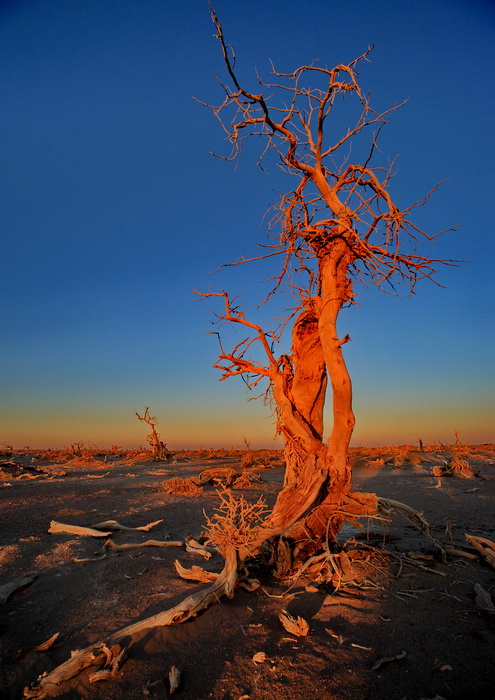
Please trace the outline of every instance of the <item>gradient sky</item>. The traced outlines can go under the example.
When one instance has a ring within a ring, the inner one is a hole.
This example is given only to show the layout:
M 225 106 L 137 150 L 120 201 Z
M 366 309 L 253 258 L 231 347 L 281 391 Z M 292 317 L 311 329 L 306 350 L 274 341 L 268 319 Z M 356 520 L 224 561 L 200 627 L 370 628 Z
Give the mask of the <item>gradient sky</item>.
M 209 274 L 223 263 L 258 253 L 256 243 L 267 240 L 262 215 L 277 198 L 271 188 L 290 189 L 277 172 L 262 173 L 247 152 L 237 167 L 209 155 L 224 148 L 223 135 L 213 115 L 191 97 L 217 104 L 223 96 L 213 74 L 226 77 L 205 0 L 4 0 L 0 5 L 0 197 L 2 238 L 1 315 L 0 440 L 20 446 L 59 447 L 78 441 L 104 446 L 145 444 L 146 431 L 133 414 L 147 406 L 159 418 L 159 434 L 170 447 L 242 445 L 244 436 L 255 446 L 273 446 L 273 422 L 263 402 L 247 401 L 244 384 L 236 379 L 220 383 L 212 365 L 217 355 L 216 339 L 208 333 L 216 303 L 198 299 L 193 292 L 226 288 L 238 295 L 251 320 L 280 314 L 289 297 L 271 308 L 256 309 L 268 287 L 259 282 L 274 273 L 270 263 L 237 267 Z M 362 288 L 358 306 L 342 314 L 339 331 L 353 336 L 345 350 L 354 384 L 357 423 L 353 445 L 454 440 L 454 430 L 470 442 L 494 441 L 493 223 L 489 212 L 493 202 L 494 53 L 495 7 L 489 0 L 354 0 L 346 3 L 329 0 L 215 0 L 227 40 L 235 46 L 239 73 L 256 89 L 254 69 L 268 76 L 270 59 L 284 72 L 319 58 L 322 66 L 349 62 L 374 44 L 371 61 L 361 69 L 361 81 L 380 109 L 410 99 L 381 134 L 381 152 L 399 160 L 392 193 L 405 206 L 423 197 L 438 181 L 447 180 L 419 215 L 419 222 L 431 233 L 464 221 L 462 227 L 423 250 L 434 257 L 469 260 L 459 268 L 444 268 L 437 277 L 445 289 L 424 281 L 413 298 L 398 298 Z

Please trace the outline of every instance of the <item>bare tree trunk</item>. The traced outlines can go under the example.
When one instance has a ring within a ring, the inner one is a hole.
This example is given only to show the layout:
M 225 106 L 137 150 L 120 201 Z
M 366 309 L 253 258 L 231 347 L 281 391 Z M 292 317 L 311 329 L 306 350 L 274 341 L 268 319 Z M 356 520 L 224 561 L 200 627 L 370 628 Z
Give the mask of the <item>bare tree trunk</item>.
M 352 407 L 352 385 L 341 347 L 348 339 L 347 335 L 343 340 L 339 339 L 337 331 L 337 320 L 341 307 L 351 296 L 350 281 L 345 277 L 349 263 L 344 240 L 336 252 L 320 261 L 321 299 L 321 306 L 319 318 L 319 335 L 323 356 L 332 387 L 333 426 L 327 445 L 325 468 L 329 477 L 325 485 L 326 493 L 322 500 L 306 519 L 305 526 L 313 536 L 321 536 L 326 533 L 334 537 L 341 527 L 342 519 L 334 514 L 343 500 L 350 492 L 352 481 L 352 473 L 348 455 L 349 446 L 355 423 Z
M 279 416 L 286 442 L 285 456 L 287 464 L 284 488 L 274 508 L 274 515 L 284 510 L 289 486 L 296 485 L 301 494 L 306 494 L 307 516 L 297 524 L 292 524 L 290 535 L 298 537 L 306 536 L 316 539 L 326 536 L 334 537 L 341 527 L 342 519 L 337 513 L 342 502 L 350 492 L 352 481 L 348 450 L 355 422 L 352 406 L 352 384 L 342 352 L 342 345 L 349 339 L 340 340 L 337 333 L 337 318 L 342 305 L 351 295 L 350 283 L 346 277 L 348 262 L 344 241 L 339 250 L 320 262 L 321 296 L 314 300 L 315 310 L 302 312 L 296 321 L 293 334 L 292 374 L 284 384 L 284 394 L 290 394 Z M 323 406 L 328 372 L 332 388 L 333 426 L 327 445 L 323 445 Z M 296 422 L 303 426 L 305 435 L 288 429 L 289 424 Z M 318 474 L 325 475 L 318 491 L 314 492 L 311 485 L 318 480 Z M 274 390 L 274 398 L 280 406 L 279 394 Z
M 291 410 L 298 415 L 310 436 L 321 444 L 323 437 L 323 413 L 327 383 L 326 369 L 319 336 L 318 319 L 312 309 L 304 309 L 299 315 L 294 324 L 292 336 L 292 355 L 287 365 L 287 377 L 284 388 L 288 395 Z M 280 416 L 279 427 L 286 440 L 285 451 L 286 467 L 284 485 L 297 481 L 302 466 L 311 452 L 315 450 L 315 444 L 285 430 L 284 411 Z

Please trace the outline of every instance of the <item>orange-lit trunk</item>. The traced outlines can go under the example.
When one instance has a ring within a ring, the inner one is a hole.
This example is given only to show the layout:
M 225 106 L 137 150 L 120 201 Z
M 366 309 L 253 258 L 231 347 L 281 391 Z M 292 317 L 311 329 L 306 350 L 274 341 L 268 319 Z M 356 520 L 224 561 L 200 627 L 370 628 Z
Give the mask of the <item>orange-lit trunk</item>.
M 332 387 L 333 427 L 327 443 L 326 464 L 328 479 L 324 486 L 321 502 L 309 515 L 306 521 L 307 528 L 316 535 L 322 535 L 325 531 L 333 536 L 340 529 L 341 519 L 337 516 L 333 515 L 337 507 L 350 491 L 352 482 L 352 474 L 348 456 L 348 449 L 355 423 L 352 407 L 352 384 L 342 352 L 343 341 L 339 339 L 337 331 L 337 320 L 341 307 L 350 297 L 350 282 L 347 278 L 348 263 L 345 240 L 337 244 L 331 254 L 320 260 L 321 304 L 319 319 L 319 334 L 323 356 Z
M 322 261 L 320 274 L 322 306 L 319 321 L 319 334 L 325 362 L 332 386 L 333 426 L 328 442 L 329 454 L 329 471 L 332 489 L 340 489 L 345 493 L 349 490 L 351 483 L 351 473 L 348 457 L 348 449 L 355 423 L 352 407 L 352 384 L 342 352 L 343 341 L 339 339 L 337 331 L 337 320 L 341 307 L 350 298 L 350 282 L 347 278 L 348 263 L 344 248 Z
M 296 482 L 308 454 L 316 451 L 316 447 L 321 445 L 323 437 L 323 413 L 327 383 L 326 369 L 319 337 L 318 318 L 311 306 L 301 312 L 294 323 L 292 335 L 292 355 L 287 365 L 288 375 L 283 387 L 284 393 L 289 400 L 280 415 L 280 426 L 286 440 L 285 453 L 286 467 L 284 485 Z M 288 430 L 289 418 L 298 417 L 301 430 Z M 306 432 L 311 440 L 305 438 Z

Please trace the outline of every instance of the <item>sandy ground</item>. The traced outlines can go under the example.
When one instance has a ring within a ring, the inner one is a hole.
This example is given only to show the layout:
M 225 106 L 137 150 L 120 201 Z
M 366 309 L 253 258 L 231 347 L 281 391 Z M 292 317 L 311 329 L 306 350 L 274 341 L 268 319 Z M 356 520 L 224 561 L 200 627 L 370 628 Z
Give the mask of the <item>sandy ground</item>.
M 59 697 L 110 700 L 169 697 L 167 677 L 172 664 L 181 669 L 181 683 L 174 697 L 197 699 L 310 700 L 495 699 L 495 613 L 483 610 L 475 603 L 475 583 L 494 594 L 495 570 L 481 560 L 452 557 L 445 563 L 440 562 L 424 537 L 406 520 L 398 515 L 388 527 L 373 521 L 360 531 L 347 527 L 341 534 L 342 543 L 354 537 L 364 555 L 354 579 L 337 591 L 300 580 L 288 594 L 288 585 L 269 579 L 253 594 L 239 589 L 232 600 L 223 600 L 192 621 L 147 633 L 132 646 L 129 658 L 114 681 L 90 685 L 86 671 L 57 689 Z M 174 476 L 189 477 L 215 465 L 240 468 L 240 456 L 207 459 L 187 454 L 175 463 L 125 463 L 113 456 L 104 464 L 57 465 L 34 453 L 3 455 L 1 460 L 11 463 L 0 482 L 0 586 L 29 573 L 37 576 L 31 584 L 12 593 L 0 608 L 0 691 L 2 698 L 22 698 L 23 688 L 68 658 L 71 651 L 105 638 L 108 633 L 175 604 L 200 585 L 177 577 L 173 563 L 176 558 L 185 566 L 199 565 L 216 572 L 222 567 L 219 554 L 206 561 L 180 548 L 145 548 L 123 552 L 110 551 L 103 560 L 78 562 L 74 559 L 100 556 L 105 539 L 48 533 L 51 520 L 88 526 L 110 518 L 133 527 L 164 519 L 148 532 L 116 532 L 111 536 L 116 543 L 141 542 L 149 538 L 183 540 L 189 533 L 197 537 L 219 500 L 214 487 L 206 487 L 200 498 L 165 494 L 161 481 Z M 355 455 L 354 488 L 402 501 L 423 512 L 432 527 L 432 534 L 442 542 L 471 552 L 463 533 L 495 539 L 495 471 L 493 448 L 473 450 L 469 462 L 481 470 L 482 479 L 432 478 L 431 468 L 439 454 L 428 454 L 421 463 L 382 464 L 391 454 L 362 450 Z M 264 482 L 239 492 L 251 501 L 262 494 L 271 505 L 284 477 L 281 466 L 258 469 Z M 308 620 L 311 632 L 304 639 L 291 636 L 282 627 L 277 616 L 283 608 Z M 45 471 L 34 479 L 27 478 L 25 469 L 12 469 L 12 462 Z M 57 632 L 61 635 L 48 651 L 32 650 Z M 264 651 L 268 659 L 257 665 L 252 656 Z M 412 563 L 401 565 L 398 558 L 406 552 Z

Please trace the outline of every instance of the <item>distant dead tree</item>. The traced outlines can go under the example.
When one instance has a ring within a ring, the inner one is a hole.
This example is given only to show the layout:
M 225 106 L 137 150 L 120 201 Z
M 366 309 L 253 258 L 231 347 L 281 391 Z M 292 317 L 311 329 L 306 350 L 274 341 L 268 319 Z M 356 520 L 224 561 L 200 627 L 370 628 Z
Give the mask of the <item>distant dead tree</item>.
M 150 445 L 153 457 L 157 461 L 170 460 L 171 455 L 165 443 L 161 441 L 155 427 L 158 422 L 156 417 L 150 415 L 149 411 L 149 407 L 145 407 L 145 411 L 142 417 L 136 411 L 136 415 L 139 420 L 148 424 L 151 428 L 151 432 L 147 437 L 147 441 Z
M 253 137 L 260 145 L 259 165 L 263 166 L 268 157 L 296 181 L 291 190 L 281 196 L 270 224 L 277 232 L 277 238 L 260 257 L 239 260 L 235 265 L 273 257 L 280 258 L 280 266 L 267 299 L 286 286 L 296 300 L 290 314 L 276 331 L 267 331 L 249 319 L 226 291 L 201 295 L 223 299 L 223 308 L 218 321 L 244 327 L 249 335 L 228 352 L 223 347 L 215 367 L 222 371 L 222 380 L 240 374 L 251 389 L 264 379 L 268 385 L 266 396 L 274 403 L 278 431 L 285 440 L 286 472 L 284 486 L 269 517 L 260 529 L 256 544 L 282 532 L 296 540 L 306 539 L 314 549 L 323 538 L 334 537 L 345 518 L 376 511 L 376 496 L 351 493 L 351 469 L 347 451 L 355 423 L 352 405 L 352 387 L 342 348 L 352 338 L 338 333 L 337 323 L 341 309 L 356 303 L 355 283 L 362 282 L 393 291 L 396 283 L 404 283 L 412 293 L 418 280 L 433 278 L 438 264 L 454 264 L 418 254 L 418 243 L 435 239 L 412 221 L 415 209 L 425 204 L 436 187 L 423 200 L 404 207 L 394 202 L 389 187 L 393 166 L 373 167 L 378 135 L 398 105 L 381 112 L 371 107 L 370 98 L 359 85 L 358 65 L 367 60 L 371 49 L 350 63 L 327 69 L 311 63 L 286 74 L 273 69 L 273 78 L 269 83 L 258 78 L 258 91 L 247 90 L 237 77 L 234 52 L 225 40 L 221 24 L 212 9 L 211 13 L 229 80 L 228 84 L 221 83 L 225 98 L 217 108 L 207 104 L 219 120 L 232 149 L 223 159 L 234 160 L 240 156 L 243 143 Z M 288 323 L 292 323 L 292 346 L 290 352 L 276 355 L 274 349 Z M 324 403 L 329 388 L 332 396 L 333 423 L 328 439 L 324 441 Z M 361 146 L 364 131 L 372 132 L 362 161 L 354 162 L 350 143 L 358 140 Z M 356 109 L 355 120 L 344 128 L 334 115 L 344 106 L 348 115 L 352 104 Z M 261 347 L 267 362 L 248 358 L 253 343 Z

